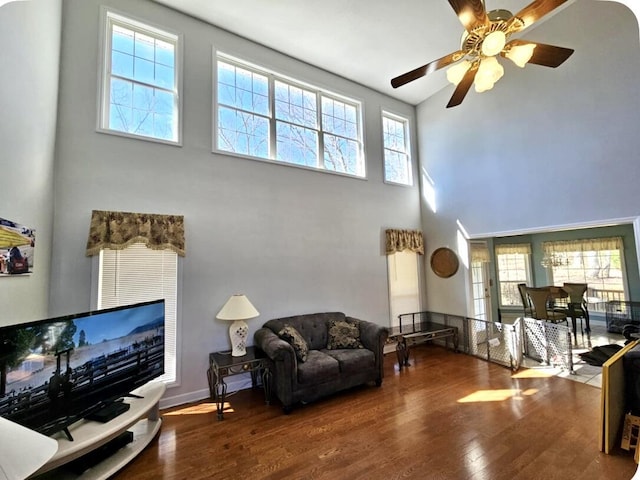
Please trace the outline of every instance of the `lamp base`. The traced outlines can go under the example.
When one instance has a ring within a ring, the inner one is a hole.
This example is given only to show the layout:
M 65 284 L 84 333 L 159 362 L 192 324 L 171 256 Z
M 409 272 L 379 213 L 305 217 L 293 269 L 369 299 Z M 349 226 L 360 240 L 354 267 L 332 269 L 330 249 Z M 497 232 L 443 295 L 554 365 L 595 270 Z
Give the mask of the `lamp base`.
M 248 325 L 242 320 L 235 320 L 231 325 L 229 329 L 229 333 L 232 347 L 232 351 L 231 356 L 237 357 L 246 355 L 246 340 L 248 333 Z

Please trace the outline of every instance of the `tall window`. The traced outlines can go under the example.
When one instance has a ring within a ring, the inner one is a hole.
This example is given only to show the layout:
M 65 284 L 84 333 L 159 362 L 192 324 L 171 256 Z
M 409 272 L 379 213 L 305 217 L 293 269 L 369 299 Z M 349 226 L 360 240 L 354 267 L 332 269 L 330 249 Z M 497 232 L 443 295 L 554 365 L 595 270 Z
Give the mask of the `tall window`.
M 499 300 L 501 306 L 522 306 L 522 302 L 520 296 L 517 285 L 520 283 L 528 283 L 531 277 L 530 272 L 530 261 L 531 249 L 530 244 L 504 244 L 495 246 L 495 250 L 499 288 Z
M 588 283 L 587 298 L 592 309 L 599 310 L 599 304 L 612 300 L 626 300 L 626 276 L 624 268 L 623 245 L 622 237 L 612 237 L 610 238 L 586 239 L 568 241 L 546 242 L 542 243 L 544 254 L 543 263 L 551 272 L 553 284 L 560 286 L 564 283 Z
M 217 117 L 216 148 L 221 151 L 361 177 L 365 176 L 362 134 L 361 107 L 357 101 L 345 98 L 255 67 L 247 65 L 225 56 L 219 56 L 217 62 Z
M 160 379 L 168 383 L 176 382 L 177 360 L 177 275 L 177 254 L 170 250 L 152 250 L 142 243 L 135 243 L 122 250 L 102 249 L 99 256 L 98 297 L 97 309 L 102 309 L 165 298 L 165 373 Z
M 133 20 L 105 9 L 103 13 L 104 19 L 104 35 L 102 40 L 101 93 L 99 127 L 101 131 L 156 140 L 171 143 L 180 143 L 180 39 L 179 35 Z
M 409 125 L 408 120 L 383 111 L 383 133 L 384 155 L 384 178 L 386 182 L 407 185 L 412 185 L 412 173 L 409 142 Z

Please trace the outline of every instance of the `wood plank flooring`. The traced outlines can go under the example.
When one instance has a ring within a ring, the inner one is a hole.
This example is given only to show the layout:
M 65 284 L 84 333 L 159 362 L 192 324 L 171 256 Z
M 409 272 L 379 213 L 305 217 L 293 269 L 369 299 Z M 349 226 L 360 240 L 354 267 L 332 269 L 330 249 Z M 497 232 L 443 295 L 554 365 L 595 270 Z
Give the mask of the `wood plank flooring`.
M 218 422 L 212 403 L 206 402 L 162 411 L 164 421 L 160 435 L 141 455 L 116 476 L 116 480 L 201 479 L 231 480 L 268 479 L 366 479 L 529 480 L 544 479 L 581 480 L 630 479 L 637 468 L 630 453 L 618 449 L 613 456 L 598 452 L 600 388 L 555 377 L 535 378 L 525 369 L 514 375 L 508 369 L 436 346 L 423 345 L 412 349 L 411 367 L 398 371 L 393 353 L 385 357 L 385 378 L 381 387 L 369 386 L 361 387 L 297 408 L 289 415 L 284 415 L 277 400 L 270 406 L 265 405 L 261 391 L 244 390 L 230 397 L 224 420 Z

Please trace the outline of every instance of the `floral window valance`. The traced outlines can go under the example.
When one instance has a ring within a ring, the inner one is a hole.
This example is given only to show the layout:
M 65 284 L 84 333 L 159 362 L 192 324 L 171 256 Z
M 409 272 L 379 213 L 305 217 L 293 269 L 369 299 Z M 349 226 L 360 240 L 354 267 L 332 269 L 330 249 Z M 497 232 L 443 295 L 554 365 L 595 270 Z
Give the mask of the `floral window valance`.
M 500 244 L 495 246 L 495 251 L 496 255 L 517 254 L 531 255 L 531 245 L 528 243 L 523 243 L 521 244 Z
M 184 217 L 180 215 L 167 215 L 121 212 L 102 211 L 94 210 L 92 214 L 86 253 L 87 257 L 98 254 L 103 249 L 121 250 L 134 243 L 143 243 L 152 249 L 158 250 L 167 249 L 172 250 L 181 256 L 185 256 Z
M 490 256 L 489 249 L 485 243 L 470 242 L 471 262 L 475 262 L 490 263 Z
M 424 254 L 424 246 L 423 235 L 420 230 L 409 230 L 387 229 L 386 232 L 386 254 L 389 255 L 406 250 L 409 250 L 422 255 Z
M 621 237 L 612 237 L 608 238 L 598 238 L 563 241 L 557 241 L 543 242 L 542 247 L 545 254 L 548 255 L 555 253 L 600 251 L 607 250 L 619 250 L 623 248 L 623 242 Z

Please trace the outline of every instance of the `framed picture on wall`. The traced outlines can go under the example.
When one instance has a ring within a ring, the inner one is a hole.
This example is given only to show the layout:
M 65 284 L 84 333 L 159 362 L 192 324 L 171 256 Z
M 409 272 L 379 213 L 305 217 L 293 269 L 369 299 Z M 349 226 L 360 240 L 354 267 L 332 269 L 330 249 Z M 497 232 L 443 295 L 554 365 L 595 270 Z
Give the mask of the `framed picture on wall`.
M 0 276 L 8 276 L 24 274 L 29 274 L 33 272 L 33 264 L 35 244 L 35 229 L 27 227 L 16 222 L 2 218 L 0 218 Z

